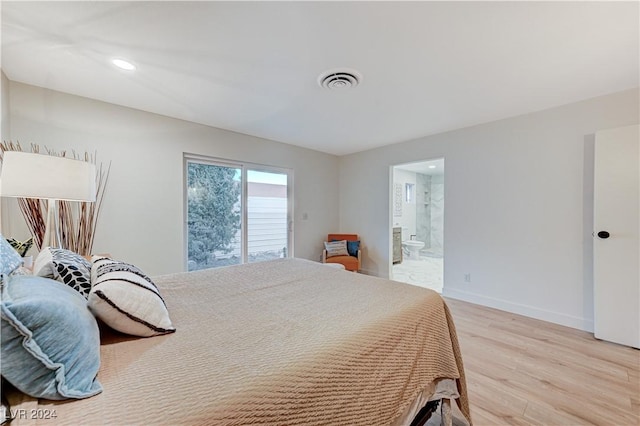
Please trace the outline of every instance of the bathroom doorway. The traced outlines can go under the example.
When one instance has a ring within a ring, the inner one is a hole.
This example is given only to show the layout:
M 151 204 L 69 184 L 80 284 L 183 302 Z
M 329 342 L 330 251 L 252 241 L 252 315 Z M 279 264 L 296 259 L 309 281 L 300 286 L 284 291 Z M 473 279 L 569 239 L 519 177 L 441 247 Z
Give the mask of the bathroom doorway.
M 393 166 L 392 175 L 391 208 L 392 212 L 391 223 L 391 260 L 390 279 L 432 289 L 441 293 L 443 288 L 444 267 L 444 158 Z

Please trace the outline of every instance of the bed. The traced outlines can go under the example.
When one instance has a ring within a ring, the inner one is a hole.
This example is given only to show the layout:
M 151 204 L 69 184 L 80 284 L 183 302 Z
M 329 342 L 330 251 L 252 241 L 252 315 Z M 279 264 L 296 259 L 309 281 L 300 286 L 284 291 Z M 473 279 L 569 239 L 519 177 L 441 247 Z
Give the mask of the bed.
M 282 259 L 273 261 L 155 277 L 177 332 L 148 338 L 130 337 L 101 326 L 100 367 L 98 377 L 104 389 L 100 394 L 86 399 L 67 401 L 38 400 L 17 392 L 6 392 L 14 416 L 12 425 L 35 424 L 129 424 L 286 425 L 410 425 L 420 410 L 431 400 L 442 400 L 445 423 L 450 423 L 449 408 L 461 413 L 461 422 L 471 424 L 463 366 L 453 322 L 443 299 L 436 292 L 396 282 L 330 268 L 318 263 L 297 259 Z M 55 419 L 39 418 L 54 413 Z

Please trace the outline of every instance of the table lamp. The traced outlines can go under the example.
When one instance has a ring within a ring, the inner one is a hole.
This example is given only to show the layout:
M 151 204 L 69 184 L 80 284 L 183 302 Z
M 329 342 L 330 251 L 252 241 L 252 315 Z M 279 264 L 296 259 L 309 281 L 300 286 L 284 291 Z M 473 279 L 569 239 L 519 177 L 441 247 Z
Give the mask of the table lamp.
M 92 202 L 96 200 L 96 168 L 94 164 L 88 162 L 51 155 L 13 151 L 5 151 L 3 155 L 2 168 L 0 175 L 0 196 L 6 197 L 48 199 L 47 218 L 42 246 L 61 247 L 58 227 L 57 200 Z

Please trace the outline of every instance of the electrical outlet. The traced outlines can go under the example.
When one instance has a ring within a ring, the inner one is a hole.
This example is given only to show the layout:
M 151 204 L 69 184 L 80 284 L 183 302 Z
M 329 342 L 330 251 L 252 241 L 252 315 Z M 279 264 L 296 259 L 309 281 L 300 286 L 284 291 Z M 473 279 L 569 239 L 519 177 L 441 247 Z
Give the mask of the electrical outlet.
M 467 282 L 471 282 L 471 275 L 470 273 L 466 273 L 465 275 L 464 273 L 464 281 Z

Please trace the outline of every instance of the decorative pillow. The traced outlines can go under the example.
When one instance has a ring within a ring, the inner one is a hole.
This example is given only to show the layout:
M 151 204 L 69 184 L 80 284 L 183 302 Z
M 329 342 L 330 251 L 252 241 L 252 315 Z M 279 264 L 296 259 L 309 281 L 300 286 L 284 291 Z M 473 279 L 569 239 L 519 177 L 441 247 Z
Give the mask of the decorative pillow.
M 23 266 L 19 267 L 10 274 L 12 275 L 33 275 L 31 270 L 28 269 Z
M 15 249 L 8 243 L 4 237 L 0 233 L 0 276 L 8 275 L 21 266 L 23 261 L 21 257 Z
M 139 336 L 146 337 L 174 332 L 174 328 L 169 317 L 168 311 L 156 285 L 141 271 L 135 266 L 103 257 L 93 256 L 91 269 L 92 287 L 88 297 L 89 307 L 94 314 L 110 327 L 123 333 Z
M 68 250 L 49 247 L 45 247 L 38 255 L 35 261 L 33 271 L 34 275 L 51 278 L 66 284 L 80 293 L 83 297 L 88 298 L 89 292 L 91 288 L 91 264 L 83 256 Z
M 326 242 L 324 243 L 327 253 L 327 257 L 340 256 L 345 255 L 349 255 L 347 248 L 347 244 L 346 240 L 341 240 L 339 241 Z
M 88 309 L 86 300 L 68 286 L 50 279 L 34 276 L 9 276 L 2 288 L 1 313 L 1 333 L 2 343 L 0 350 L 2 360 L 0 371 L 3 377 L 21 391 L 33 397 L 55 400 L 87 398 L 101 392 L 102 388 L 96 378 L 100 365 L 100 336 L 96 320 Z
M 360 244 L 359 240 L 355 241 L 346 241 L 348 254 L 351 256 L 357 257 Z M 331 240 L 334 241 L 340 241 L 338 240 Z
M 360 245 L 360 241 L 347 241 L 347 249 L 350 256 L 358 257 L 358 252 Z
M 8 238 L 7 241 L 18 253 L 21 257 L 25 257 L 27 253 L 33 244 L 33 237 L 31 237 L 26 240 L 21 242 L 12 238 Z

